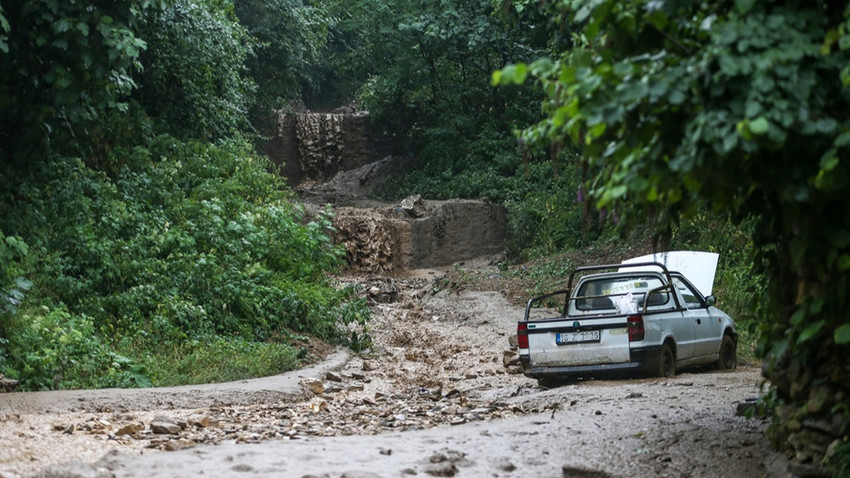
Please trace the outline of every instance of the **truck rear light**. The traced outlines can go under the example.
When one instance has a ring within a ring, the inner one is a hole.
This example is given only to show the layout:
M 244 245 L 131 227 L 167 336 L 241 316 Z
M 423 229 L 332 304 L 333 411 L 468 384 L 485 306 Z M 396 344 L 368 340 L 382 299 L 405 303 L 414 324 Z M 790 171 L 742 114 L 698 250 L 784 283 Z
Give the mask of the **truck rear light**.
M 529 349 L 528 328 L 527 323 L 518 323 L 517 328 L 517 341 L 519 349 Z
M 634 315 L 628 317 L 628 329 L 629 341 L 631 342 L 644 340 L 645 336 L 645 332 L 644 323 L 641 315 Z

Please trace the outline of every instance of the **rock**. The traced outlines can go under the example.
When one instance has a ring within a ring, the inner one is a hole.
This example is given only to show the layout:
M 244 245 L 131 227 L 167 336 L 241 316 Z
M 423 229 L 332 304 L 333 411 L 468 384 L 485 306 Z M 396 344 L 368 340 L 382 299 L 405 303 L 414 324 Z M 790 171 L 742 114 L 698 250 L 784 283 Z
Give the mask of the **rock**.
M 309 408 L 314 412 L 320 412 L 324 411 L 328 409 L 328 405 L 327 401 L 320 399 L 316 399 L 310 403 Z
M 562 465 L 562 476 L 565 478 L 607 478 L 610 476 L 607 472 L 568 465 Z
M 401 207 L 404 212 L 411 217 L 418 218 L 425 216 L 426 212 L 424 202 L 421 195 L 417 194 L 404 199 L 401 203 Z
M 166 417 L 155 417 L 153 422 L 151 422 L 150 427 L 151 432 L 155 434 L 179 434 L 183 429 L 175 422 L 171 420 Z
M 515 351 L 511 350 L 503 351 L 503 360 L 502 358 L 503 366 L 506 368 L 520 364 L 519 363 L 519 355 Z
M 17 380 L 7 378 L 0 373 L 0 393 L 11 392 L 20 384 Z
M 508 472 L 508 473 L 512 472 L 516 470 L 516 466 L 506 458 L 498 458 L 494 464 L 495 467 L 501 471 Z
M 301 381 L 301 385 L 315 395 L 320 395 L 324 393 L 324 385 L 322 381 L 316 378 L 306 378 Z
M 123 426 L 116 431 L 116 436 L 134 435 L 135 434 L 141 432 L 145 429 L 145 425 L 141 423 L 134 423 L 128 424 Z
M 518 365 L 514 365 L 506 368 L 506 372 L 509 374 L 514 375 L 522 374 L 522 367 Z
M 448 461 L 444 462 L 436 463 L 427 466 L 424 470 L 426 474 L 433 476 L 442 477 L 452 477 L 456 475 L 458 471 L 457 467 L 452 463 Z
M 186 439 L 179 439 L 177 440 L 172 440 L 166 443 L 164 447 L 165 451 L 176 451 L 193 447 L 197 444 L 194 441 Z
M 399 294 L 399 290 L 392 278 L 379 281 L 373 281 L 371 286 L 368 292 L 371 299 L 376 303 L 389 304 L 396 302 Z
M 206 428 L 214 426 L 217 426 L 218 422 L 209 416 L 200 414 L 196 414 L 189 417 L 187 421 L 188 425 L 200 428 Z
M 510 349 L 513 351 L 518 349 L 518 339 L 516 334 L 515 334 L 508 336 L 508 341 Z
M 342 382 L 343 381 L 343 377 L 339 374 L 333 371 L 329 371 L 328 373 L 327 371 L 325 378 L 329 381 L 338 382 Z
M 382 478 L 382 476 L 375 473 L 364 471 L 347 471 L 342 474 L 340 478 Z
M 796 478 L 824 478 L 828 476 L 822 471 L 818 465 L 811 463 L 801 463 L 792 461 L 787 465 L 788 472 Z

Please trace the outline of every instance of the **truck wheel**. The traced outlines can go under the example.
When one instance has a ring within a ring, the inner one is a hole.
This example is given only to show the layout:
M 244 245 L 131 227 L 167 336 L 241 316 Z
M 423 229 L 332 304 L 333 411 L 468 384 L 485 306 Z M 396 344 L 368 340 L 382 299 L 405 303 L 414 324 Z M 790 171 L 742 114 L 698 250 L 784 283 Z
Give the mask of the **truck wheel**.
M 737 368 L 737 345 L 730 335 L 724 335 L 721 345 L 719 355 L 719 359 L 716 366 L 721 370 L 729 370 Z
M 658 359 L 658 366 L 656 374 L 661 377 L 673 377 L 676 373 L 676 360 L 671 345 L 668 343 L 664 343 L 662 347 L 660 355 Z
M 549 389 L 556 388 L 563 384 L 565 380 L 563 377 L 559 378 L 555 377 L 542 377 L 537 379 L 538 386 L 545 389 Z

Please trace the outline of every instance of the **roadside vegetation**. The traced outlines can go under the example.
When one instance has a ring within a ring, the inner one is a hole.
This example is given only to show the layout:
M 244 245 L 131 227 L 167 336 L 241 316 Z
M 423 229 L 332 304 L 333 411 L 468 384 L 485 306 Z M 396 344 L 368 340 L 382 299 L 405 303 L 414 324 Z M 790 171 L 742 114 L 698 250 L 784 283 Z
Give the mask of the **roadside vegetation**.
M 255 152 L 250 111 L 269 111 L 271 98 L 256 94 L 259 88 L 273 88 L 281 98 L 297 98 L 309 72 L 285 78 L 268 79 L 253 61 L 268 26 L 238 22 L 231 2 L 131 1 L 93 7 L 58 0 L 38 3 L 4 2 L 0 10 L 0 102 L 2 106 L 0 190 L 0 373 L 19 381 L 21 390 L 96 387 L 128 387 L 218 381 L 279 373 L 310 359 L 309 339 L 345 344 L 351 339 L 341 331 L 345 323 L 367 321 L 369 309 L 348 290 L 335 285 L 331 276 L 343 254 L 330 240 L 330 213 L 307 218 L 269 161 Z M 322 29 L 309 23 L 309 7 L 296 2 L 257 2 L 239 2 L 243 8 L 273 8 L 291 15 L 282 18 L 257 15 L 256 21 L 292 21 L 291 29 L 321 37 Z M 290 67 L 299 59 L 291 55 L 276 59 Z

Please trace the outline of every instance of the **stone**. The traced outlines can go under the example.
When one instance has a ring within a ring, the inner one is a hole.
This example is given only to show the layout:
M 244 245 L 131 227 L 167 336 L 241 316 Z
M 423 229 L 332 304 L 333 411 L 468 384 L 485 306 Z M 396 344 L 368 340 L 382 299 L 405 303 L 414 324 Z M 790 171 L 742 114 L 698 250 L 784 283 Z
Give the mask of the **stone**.
M 603 471 L 568 465 L 562 465 L 562 476 L 565 478 L 607 478 L 611 475 Z
M 419 218 L 425 216 L 426 212 L 423 198 L 418 194 L 402 199 L 401 206 L 402 210 L 408 215 L 415 218 Z
M 131 423 L 133 424 L 128 424 L 121 427 L 115 432 L 116 436 L 134 435 L 134 434 L 142 432 L 145 428 L 145 425 L 141 423 Z
M 165 421 L 152 421 L 150 425 L 150 429 L 152 433 L 161 435 L 164 434 L 178 434 L 183 430 L 177 423 Z
M 8 392 L 12 392 L 20 383 L 16 380 L 7 378 L 0 373 L 0 393 Z
M 454 463 L 447 461 L 442 462 L 429 464 L 425 469 L 425 473 L 432 476 L 441 477 L 452 477 L 457 474 L 458 470 Z
M 754 397 L 750 397 L 741 402 L 738 402 L 736 406 L 736 416 L 745 416 L 748 414 L 755 414 L 758 405 L 757 398 Z
M 194 441 L 186 439 L 180 439 L 176 440 L 172 440 L 166 443 L 164 447 L 165 451 L 176 451 L 193 447 L 197 444 Z
M 364 471 L 347 471 L 342 474 L 340 478 L 382 478 L 381 476 L 375 473 Z
M 324 385 L 322 381 L 316 378 L 306 378 L 301 381 L 301 385 L 315 395 L 320 395 L 324 393 Z
M 327 371 L 325 378 L 329 381 L 338 382 L 342 382 L 343 381 L 343 377 L 339 374 L 333 371 L 329 371 L 328 373 Z
M 508 472 L 508 473 L 512 472 L 516 470 L 516 466 L 506 458 L 498 458 L 494 464 L 495 467 L 501 471 Z
M 196 414 L 189 417 L 187 421 L 189 426 L 193 426 L 199 428 L 208 428 L 213 426 L 217 426 L 218 422 L 209 416 L 200 414 Z

